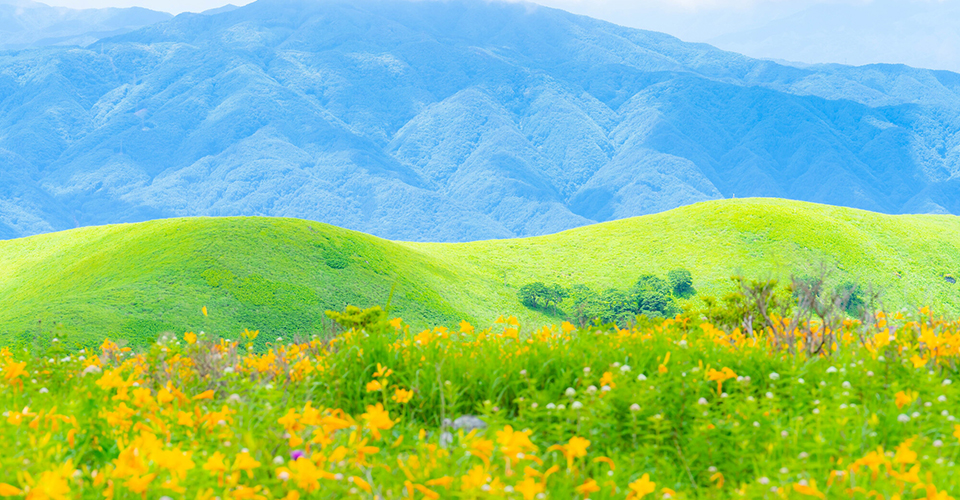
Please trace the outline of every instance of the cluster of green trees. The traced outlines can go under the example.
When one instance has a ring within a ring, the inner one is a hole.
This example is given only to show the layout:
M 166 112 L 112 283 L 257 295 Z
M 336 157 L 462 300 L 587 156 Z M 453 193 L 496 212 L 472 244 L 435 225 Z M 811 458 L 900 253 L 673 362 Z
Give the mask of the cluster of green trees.
M 647 273 L 641 275 L 629 290 L 612 288 L 597 292 L 582 284 L 575 284 L 568 288 L 555 283 L 548 285 L 542 282 L 534 282 L 523 285 L 518 291 L 518 298 L 522 304 L 529 308 L 563 316 L 575 324 L 584 325 L 596 320 L 621 324 L 631 324 L 639 314 L 649 317 L 670 317 L 680 312 L 676 299 L 687 298 L 695 294 L 691 272 L 685 269 L 679 268 L 668 272 L 666 278 Z

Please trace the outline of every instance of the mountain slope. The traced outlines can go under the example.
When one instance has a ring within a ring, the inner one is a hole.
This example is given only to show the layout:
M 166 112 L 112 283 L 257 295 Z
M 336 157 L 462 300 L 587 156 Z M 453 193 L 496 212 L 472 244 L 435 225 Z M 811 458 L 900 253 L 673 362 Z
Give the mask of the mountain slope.
M 895 66 L 797 68 L 749 58 L 653 32 L 640 31 L 529 4 L 477 1 L 339 1 L 261 0 L 243 7 L 210 15 L 188 14 L 101 42 L 97 50 L 53 49 L 0 54 L 0 148 L 23 165 L 30 186 L 49 195 L 40 202 L 16 206 L 22 217 L 0 208 L 0 217 L 35 221 L 10 230 L 22 235 L 72 227 L 180 216 L 269 215 L 317 220 L 394 239 L 429 241 L 460 241 L 544 234 L 597 222 L 657 212 L 700 201 L 730 197 L 777 196 L 892 213 L 960 213 L 960 75 Z
M 160 331 L 201 330 L 230 336 L 245 328 L 260 329 L 266 338 L 327 331 L 322 312 L 352 304 L 367 307 L 392 301 L 393 311 L 413 325 L 454 324 L 463 319 L 486 325 L 502 314 L 516 314 L 527 323 L 557 321 L 518 304 L 516 289 L 532 281 L 587 285 L 596 290 L 630 287 L 639 274 L 651 272 L 661 275 L 679 266 L 691 270 L 699 295 L 719 295 L 731 289 L 730 275 L 787 279 L 792 274 L 817 275 L 822 263 L 831 273 L 832 282 L 853 281 L 882 290 L 887 308 L 930 305 L 947 314 L 960 313 L 960 284 L 947 281 L 960 275 L 960 217 L 931 215 L 890 216 L 851 209 L 772 199 L 710 201 L 657 214 L 588 226 L 542 237 L 449 244 L 393 242 L 311 221 L 263 218 L 189 218 L 87 228 L 0 242 L 0 340 L 30 340 L 37 331 L 67 332 L 76 340 L 108 335 L 141 343 Z M 200 315 L 202 306 L 208 307 L 209 316 Z

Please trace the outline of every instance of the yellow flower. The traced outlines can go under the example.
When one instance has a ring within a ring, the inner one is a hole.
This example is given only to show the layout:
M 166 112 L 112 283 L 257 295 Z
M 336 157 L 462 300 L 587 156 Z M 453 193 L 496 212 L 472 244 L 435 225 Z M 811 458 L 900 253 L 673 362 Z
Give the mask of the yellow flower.
M 711 475 L 709 479 L 716 482 L 716 486 L 718 489 L 722 489 L 725 481 L 724 475 L 720 472 L 717 472 Z
M 570 334 L 571 332 L 576 330 L 576 327 L 570 323 L 566 321 L 565 321 L 561 324 L 561 328 L 565 334 Z
M 376 392 L 382 390 L 383 388 L 382 384 L 378 381 L 374 380 L 366 384 L 366 391 L 369 392 Z
M 587 453 L 586 450 L 590 446 L 591 442 L 585 438 L 574 436 L 569 441 L 566 446 L 567 451 L 569 455 L 575 458 L 585 457 Z
M 126 430 L 130 428 L 132 424 L 131 417 L 137 413 L 134 409 L 127 407 L 125 403 L 121 402 L 114 411 L 102 412 L 102 416 L 106 421 L 109 426 L 118 428 L 122 430 Z
M 139 408 L 151 408 L 155 405 L 155 401 L 149 388 L 138 387 L 133 390 L 133 404 Z
M 530 441 L 528 432 L 515 431 L 509 424 L 500 431 L 496 431 L 497 443 L 501 445 L 500 450 L 509 458 L 515 457 L 519 453 L 525 453 L 536 450 L 536 446 Z
M 62 466 L 58 469 L 43 472 L 38 479 L 35 486 L 30 489 L 27 497 L 31 500 L 68 500 L 70 491 L 69 484 Z
M 195 333 L 191 332 L 186 332 L 184 335 L 184 339 L 187 343 L 191 345 L 196 343 L 197 339 L 197 335 Z
M 863 457 L 855 461 L 850 466 L 855 469 L 861 466 L 866 466 L 875 474 L 879 472 L 880 466 L 888 463 L 887 458 L 886 458 L 882 447 L 878 447 L 876 451 L 869 452 Z
M 124 484 L 131 491 L 138 494 L 144 494 L 148 489 L 150 484 L 156 476 L 156 473 L 146 474 L 147 475 L 133 477 L 127 480 Z
M 617 385 L 613 381 L 613 374 L 608 371 L 602 375 L 600 382 L 601 386 L 605 385 L 613 388 Z
M 214 396 L 215 392 L 214 390 L 207 390 L 197 395 L 192 398 L 194 401 L 201 400 L 212 400 Z
M 468 322 L 464 320 L 460 322 L 460 332 L 466 334 L 470 334 L 474 332 L 475 328 Z
M 576 493 L 582 495 L 587 496 L 591 493 L 600 491 L 601 489 L 595 480 L 589 477 L 583 484 L 575 488 Z
M 452 482 L 453 482 L 453 478 L 449 476 L 444 476 L 442 477 L 433 479 L 426 482 L 426 486 L 441 486 L 447 489 Z
M 258 494 L 263 488 L 262 484 L 255 487 L 251 487 L 239 485 L 236 490 L 231 492 L 231 497 L 235 500 L 266 500 L 265 496 Z
M 928 360 L 917 355 L 913 355 L 910 359 L 915 369 L 916 368 L 920 368 L 926 365 L 928 361 Z
M 728 367 L 725 367 L 721 370 L 709 369 L 706 375 L 708 380 L 717 382 L 717 390 L 718 396 L 722 391 L 722 383 L 727 380 L 732 378 L 736 378 L 737 374 Z
M 402 325 L 402 318 L 395 318 L 391 320 L 390 319 L 389 324 L 395 329 L 400 329 Z
M 372 488 L 368 482 L 357 476 L 352 476 L 348 479 L 356 485 L 361 489 L 368 493 L 372 491 Z
M 437 336 L 430 330 L 425 330 L 414 336 L 413 341 L 423 346 L 429 345 Z
M 960 425 L 955 425 L 954 427 L 954 431 L 952 435 L 960 440 Z
M 916 462 L 917 458 L 917 453 L 910 448 L 914 439 L 911 438 L 906 440 L 897 447 L 893 462 L 901 464 L 911 464 Z
M 376 378 L 380 378 L 389 377 L 393 372 L 393 370 L 386 367 L 378 363 L 377 366 L 377 370 L 372 377 Z
M 566 445 L 556 445 L 549 447 L 547 451 L 558 450 L 564 455 L 567 460 L 567 466 L 568 470 L 572 469 L 574 460 L 586 456 L 587 454 L 586 449 L 590 446 L 590 441 L 582 437 L 574 436 Z
M 319 479 L 333 479 L 335 475 L 318 468 L 314 462 L 304 457 L 300 457 L 290 465 L 290 468 L 281 468 L 277 469 L 277 475 L 282 478 L 286 478 L 294 480 L 299 488 L 304 490 L 309 493 L 320 489 Z
M 890 470 L 889 473 L 895 480 L 918 484 L 922 482 L 919 476 L 920 464 L 915 464 L 909 471 L 901 473 L 894 470 Z
M 22 383 L 19 378 L 21 376 L 27 374 L 25 367 L 26 367 L 26 362 L 15 362 L 11 359 L 8 359 L 6 365 L 3 369 L 3 374 L 4 378 L 9 385 L 18 385 L 22 388 Z
M 616 469 L 615 464 L 613 460 L 607 457 L 603 456 L 592 459 L 594 463 L 598 463 L 602 462 L 608 464 L 611 470 L 611 471 Z
M 486 439 L 476 439 L 469 444 L 469 450 L 472 455 L 481 459 L 485 464 L 489 466 L 489 461 L 494 449 L 494 445 L 493 441 Z
M 825 495 L 817 489 L 816 482 L 811 479 L 809 485 L 802 485 L 798 483 L 793 485 L 793 490 L 802 495 L 809 496 L 814 496 L 821 499 L 825 499 Z
M 536 481 L 533 477 L 527 476 L 523 481 L 514 487 L 515 491 L 520 492 L 523 496 L 524 500 L 533 500 L 537 494 L 544 491 L 544 485 Z
M 185 452 L 181 451 L 179 447 L 171 450 L 158 450 L 154 452 L 151 458 L 157 465 L 171 472 L 171 475 L 181 480 L 186 478 L 187 471 L 193 469 L 195 465 L 191 458 L 192 452 L 189 451 Z
M 649 474 L 644 473 L 642 477 L 628 485 L 629 493 L 627 498 L 632 499 L 638 499 L 642 498 L 646 495 L 655 492 L 656 483 L 649 481 Z
M 239 470 L 246 471 L 248 478 L 252 478 L 253 474 L 252 470 L 259 467 L 261 463 L 254 459 L 246 452 L 242 452 L 236 456 L 233 466 L 233 470 Z
M 381 437 L 379 431 L 392 428 L 395 422 L 390 419 L 388 412 L 384 410 L 381 403 L 378 403 L 374 406 L 367 406 L 367 412 L 360 416 L 366 421 L 366 427 L 369 428 L 376 439 L 380 439 Z
M 208 316 L 207 308 L 208 307 L 204 306 L 202 308 L 202 313 L 204 316 Z
M 217 474 L 224 473 L 228 470 L 228 466 L 224 461 L 224 455 L 218 451 L 208 458 L 207 462 L 203 465 L 203 469 L 206 470 L 212 474 Z
M 480 465 L 476 465 L 465 475 L 461 476 L 461 491 L 472 491 L 478 489 L 488 482 L 492 477 L 486 473 L 484 466 Z
M 397 402 L 402 404 L 410 401 L 414 395 L 413 391 L 405 390 L 398 387 L 395 389 L 395 393 L 392 399 Z
M 13 486 L 6 483 L 0 483 L 0 497 L 20 496 L 23 495 L 23 491 Z
M 911 404 L 915 400 L 918 395 L 917 393 L 911 390 L 901 391 L 895 394 L 895 403 L 899 409 L 903 408 L 906 405 Z
M 157 395 L 157 402 L 162 405 L 164 405 L 173 401 L 177 398 L 170 389 L 172 384 L 168 381 L 167 388 L 159 388 Z
M 178 411 L 177 420 L 177 424 L 188 427 L 194 427 L 193 414 L 186 412 L 182 411 Z

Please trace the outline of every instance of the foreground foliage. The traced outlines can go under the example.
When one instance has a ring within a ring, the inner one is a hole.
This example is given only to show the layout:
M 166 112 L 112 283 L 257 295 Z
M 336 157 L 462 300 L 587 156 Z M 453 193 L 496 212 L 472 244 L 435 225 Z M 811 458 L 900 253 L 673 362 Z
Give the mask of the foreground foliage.
M 479 330 L 464 321 L 458 328 L 412 331 L 399 319 L 389 320 L 379 311 L 348 311 L 333 318 L 357 327 L 330 341 L 315 339 L 269 342 L 267 352 L 255 349 L 256 332 L 246 332 L 235 342 L 190 333 L 155 343 L 147 352 L 135 353 L 106 340 L 98 350 L 50 357 L 0 350 L 0 439 L 0 496 L 14 498 L 196 498 L 200 499 L 335 498 L 736 498 L 952 498 L 960 495 L 955 479 L 960 448 L 960 425 L 955 420 L 960 323 L 938 320 L 926 309 L 911 317 L 880 314 L 867 323 L 848 320 L 835 332 L 814 323 L 729 332 L 688 316 L 623 329 L 610 325 L 578 329 L 569 323 L 522 333 L 516 318 L 501 318 L 491 329 Z M 489 426 L 468 432 L 451 428 L 448 421 L 465 414 L 479 415 Z M 815 353 L 791 347 L 825 340 L 829 346 Z

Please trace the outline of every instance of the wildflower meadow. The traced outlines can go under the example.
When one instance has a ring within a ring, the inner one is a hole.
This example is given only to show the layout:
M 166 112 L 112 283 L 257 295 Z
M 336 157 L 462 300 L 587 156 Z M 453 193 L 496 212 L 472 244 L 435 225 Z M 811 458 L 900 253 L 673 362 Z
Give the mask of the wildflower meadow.
M 98 349 L 61 352 L 56 357 L 23 349 L 0 350 L 0 466 L 0 497 L 18 499 L 270 499 L 281 498 L 478 499 L 803 498 L 948 499 L 960 495 L 957 462 L 960 458 L 960 394 L 955 383 L 960 357 L 960 322 L 941 319 L 927 309 L 844 321 L 835 329 L 811 321 L 798 326 L 785 321 L 761 330 L 723 329 L 690 315 L 641 322 L 629 328 L 597 324 L 579 329 L 568 323 L 529 330 L 509 316 L 482 330 L 469 323 L 417 331 L 378 310 L 352 310 L 337 316 L 349 328 L 335 338 L 270 339 L 264 348 L 258 332 L 245 331 L 236 342 L 196 332 L 163 338 L 139 353 L 107 339 Z

